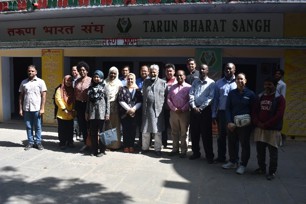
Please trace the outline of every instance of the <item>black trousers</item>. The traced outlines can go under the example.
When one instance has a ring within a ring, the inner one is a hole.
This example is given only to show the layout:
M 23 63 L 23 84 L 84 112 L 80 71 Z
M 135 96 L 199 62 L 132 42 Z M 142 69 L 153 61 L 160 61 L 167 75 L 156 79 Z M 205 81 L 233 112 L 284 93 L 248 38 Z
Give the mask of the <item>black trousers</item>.
M 73 144 L 73 135 L 74 131 L 73 126 L 73 120 L 63 120 L 59 118 L 57 118 L 58 124 L 58 136 L 60 143 L 59 145 L 62 146 L 64 146 L 68 144 Z
M 223 110 L 219 110 L 218 113 L 217 117 L 218 123 L 218 127 L 219 135 L 217 140 L 218 152 L 218 159 L 221 160 L 226 160 L 226 150 L 227 130 L 226 118 L 225 111 Z
M 134 147 L 136 133 L 137 125 L 137 121 L 136 117 L 134 117 L 126 116 L 125 118 L 121 119 L 123 134 L 123 146 L 126 147 Z
M 190 123 L 190 128 L 192 147 L 193 154 L 198 155 L 200 154 L 200 146 L 199 144 L 200 140 L 200 136 L 202 139 L 203 145 L 207 160 L 213 160 L 214 156 L 213 150 L 212 131 L 212 115 L 211 106 L 209 106 L 202 110 L 201 114 L 194 113 L 192 110 L 191 114 Z
M 170 115 L 170 110 L 166 109 L 164 109 L 164 117 L 165 125 L 165 129 L 162 133 L 162 145 L 165 147 L 167 147 L 168 133 L 168 129 L 170 126 L 170 121 L 169 123 Z
M 89 133 L 91 138 L 91 142 L 92 144 L 91 149 L 92 153 L 96 155 L 99 151 L 98 150 L 100 149 L 100 152 L 105 152 L 106 147 L 105 146 L 101 141 L 99 138 L 98 134 L 101 130 L 102 131 L 104 124 L 104 120 L 100 120 L 94 119 L 89 121 Z
M 77 117 L 79 126 L 79 130 L 82 134 L 83 136 L 84 142 L 86 145 L 87 131 L 88 127 L 87 126 L 87 121 L 85 119 L 86 103 L 87 102 L 76 101 L 75 108 L 75 109 L 77 112 Z
M 266 170 L 266 148 L 268 148 L 270 157 L 269 169 L 269 173 L 271 174 L 276 172 L 277 168 L 278 160 L 278 148 L 275 147 L 267 143 L 258 141 L 257 143 L 256 141 L 257 156 L 258 164 L 260 168 L 264 171 Z
M 241 127 L 236 127 L 234 131 L 233 132 L 229 131 L 228 132 L 228 146 L 230 159 L 228 160 L 233 163 L 238 163 L 239 159 L 239 142 L 241 146 L 241 160 L 240 164 L 246 167 L 248 163 L 250 156 L 250 136 L 252 128 L 251 125 L 247 125 L 249 126 Z

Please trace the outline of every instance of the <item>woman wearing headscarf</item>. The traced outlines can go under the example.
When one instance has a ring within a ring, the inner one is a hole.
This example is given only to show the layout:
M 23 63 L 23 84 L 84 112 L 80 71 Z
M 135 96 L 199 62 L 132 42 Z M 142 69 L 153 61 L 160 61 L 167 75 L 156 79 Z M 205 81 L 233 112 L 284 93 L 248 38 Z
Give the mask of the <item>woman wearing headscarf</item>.
M 55 94 L 55 102 L 58 107 L 57 113 L 56 116 L 58 123 L 58 136 L 60 143 L 59 142 L 60 149 L 64 150 L 67 147 L 65 146 L 74 147 L 73 142 L 73 136 L 74 130 L 73 125 L 74 113 L 75 115 L 74 106 L 75 100 L 73 87 L 72 86 L 72 76 L 68 75 L 66 75 L 63 79 L 61 86 L 58 88 Z
M 135 74 L 131 73 L 127 75 L 127 82 L 126 86 L 122 87 L 119 92 L 118 100 L 120 105 L 120 115 L 123 133 L 123 140 L 124 152 L 127 153 L 134 153 L 134 148 L 135 138 L 137 126 L 137 121 L 136 116 L 139 114 L 136 114 L 137 110 L 141 107 L 142 101 L 142 96 L 141 92 L 135 82 L 136 82 L 136 78 Z
M 119 79 L 119 72 L 117 68 L 113 66 L 109 70 L 109 72 L 108 76 L 104 82 L 108 95 L 110 103 L 110 121 L 109 123 L 105 125 L 105 130 L 111 129 L 112 128 L 116 128 L 118 141 L 113 143 L 109 146 L 106 147 L 113 150 L 118 149 L 121 147 L 121 136 L 119 112 L 118 101 L 118 96 L 119 90 L 122 86 L 122 82 Z
M 109 107 L 110 107 L 108 96 L 106 93 L 105 86 L 103 83 L 104 75 L 102 71 L 96 70 L 93 75 L 91 84 L 88 90 L 88 98 L 85 115 L 86 120 L 89 121 L 89 133 L 91 140 L 91 149 L 92 155 L 99 157 L 103 156 L 105 152 L 105 145 L 99 139 L 98 133 L 103 129 L 104 121 L 109 119 L 110 111 Z

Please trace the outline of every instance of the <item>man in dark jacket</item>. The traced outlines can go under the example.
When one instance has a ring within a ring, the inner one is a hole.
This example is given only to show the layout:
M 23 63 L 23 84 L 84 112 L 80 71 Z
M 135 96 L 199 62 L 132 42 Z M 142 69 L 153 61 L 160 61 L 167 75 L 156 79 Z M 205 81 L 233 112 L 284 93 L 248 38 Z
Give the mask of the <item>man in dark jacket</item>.
M 266 147 L 268 148 L 270 156 L 269 172 L 266 176 L 267 180 L 271 180 L 275 177 L 275 173 L 277 169 L 278 153 L 278 146 L 280 145 L 282 124 L 285 108 L 285 98 L 280 94 L 276 91 L 277 81 L 272 77 L 268 77 L 264 82 L 264 92 L 260 94 L 258 99 L 253 109 L 252 116 L 253 122 L 256 127 L 254 131 L 254 139 L 256 143 L 257 155 L 258 162 L 259 168 L 255 170 L 256 173 L 261 174 L 266 174 L 266 162 L 265 164 Z

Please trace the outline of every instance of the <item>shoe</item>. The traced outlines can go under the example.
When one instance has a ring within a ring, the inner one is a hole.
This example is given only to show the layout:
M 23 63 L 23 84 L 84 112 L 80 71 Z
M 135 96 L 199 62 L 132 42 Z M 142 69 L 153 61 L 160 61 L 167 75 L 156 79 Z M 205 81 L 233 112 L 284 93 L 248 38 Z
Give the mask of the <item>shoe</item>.
M 190 160 L 194 160 L 200 158 L 201 156 L 201 154 L 192 154 L 189 158 Z
M 60 148 L 61 150 L 65 150 L 66 148 L 66 146 L 65 145 L 61 145 Z
M 246 167 L 242 165 L 241 165 L 237 168 L 236 173 L 241 175 L 245 173 L 245 171 Z
M 149 153 L 149 150 L 142 150 L 138 152 L 140 153 L 138 154 L 142 154 L 145 155 Z
M 124 153 L 129 153 L 129 148 L 127 147 L 125 148 L 124 149 Z
M 23 149 L 26 151 L 31 150 L 29 149 L 33 148 L 33 144 L 29 144 Z
M 207 159 L 207 163 L 209 164 L 213 164 L 214 163 L 214 159 Z
M 270 175 L 270 173 L 266 175 L 266 179 L 269 180 L 273 180 L 275 177 L 275 173 L 271 173 Z
M 40 142 L 38 145 L 37 143 L 37 149 L 39 150 L 43 150 L 44 148 Z
M 103 153 L 100 153 L 96 154 L 96 157 L 102 157 L 103 155 Z
M 67 147 L 68 146 L 70 148 L 74 148 L 75 146 L 72 142 L 68 143 Z
M 82 152 L 86 150 L 88 148 L 87 145 L 85 145 L 79 150 Z
M 254 173 L 255 174 L 262 175 L 266 174 L 266 171 L 261 168 L 259 168 L 255 170 Z
M 157 157 L 161 157 L 162 156 L 162 152 L 160 151 L 156 151 L 155 154 Z
M 187 154 L 185 153 L 180 153 L 179 156 L 181 158 L 186 158 L 187 156 Z
M 133 147 L 130 147 L 129 149 L 129 153 L 134 153 L 135 151 Z
M 226 161 L 227 160 L 223 159 L 218 158 L 213 161 L 215 163 L 225 163 Z
M 169 156 L 175 156 L 179 154 L 179 152 L 177 151 L 171 151 L 169 154 Z
M 223 165 L 222 166 L 223 169 L 232 169 L 237 168 L 237 163 L 227 162 L 229 163 L 227 163 Z

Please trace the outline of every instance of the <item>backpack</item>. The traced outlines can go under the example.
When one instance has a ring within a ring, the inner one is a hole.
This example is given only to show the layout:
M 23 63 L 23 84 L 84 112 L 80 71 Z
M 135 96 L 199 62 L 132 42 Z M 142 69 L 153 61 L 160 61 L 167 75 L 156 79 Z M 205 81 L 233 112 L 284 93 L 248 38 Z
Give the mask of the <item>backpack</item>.
M 54 109 L 54 119 L 58 118 L 56 117 L 58 109 L 58 107 L 55 101 L 55 96 L 57 89 L 59 89 L 61 86 L 61 84 L 57 86 L 54 91 L 52 99 L 53 99 Z

